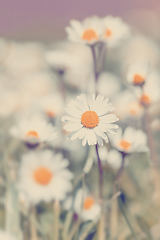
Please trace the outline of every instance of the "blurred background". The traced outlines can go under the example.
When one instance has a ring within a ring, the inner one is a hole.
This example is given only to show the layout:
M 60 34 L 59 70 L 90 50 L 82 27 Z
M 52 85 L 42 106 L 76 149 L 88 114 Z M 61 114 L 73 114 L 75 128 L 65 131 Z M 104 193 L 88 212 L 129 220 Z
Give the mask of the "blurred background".
M 38 40 L 45 41 L 58 40 L 66 37 L 64 29 L 72 18 L 81 20 L 87 16 L 96 15 L 102 17 L 109 14 L 120 16 L 136 27 L 141 31 L 148 35 L 152 34 L 152 38 L 153 37 L 159 40 L 159 35 L 158 37 L 160 21 L 159 17 L 160 9 L 160 0 L 114 0 L 110 1 L 104 0 L 95 1 L 91 0 L 80 1 L 72 0 L 60 0 L 56 1 L 52 0 L 26 0 L 28 1 L 20 0 L 16 0 L 12 1 L 8 0 L 3 1 L 1 0 L 0 3 L 0 36 L 2 37 L 14 39 L 19 40 Z

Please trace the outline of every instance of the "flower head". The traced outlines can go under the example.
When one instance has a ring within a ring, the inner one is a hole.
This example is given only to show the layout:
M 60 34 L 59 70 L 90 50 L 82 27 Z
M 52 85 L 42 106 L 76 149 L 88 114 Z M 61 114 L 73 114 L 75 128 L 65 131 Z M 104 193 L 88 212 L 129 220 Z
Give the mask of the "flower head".
M 87 97 L 85 94 L 80 94 L 75 101 L 70 101 L 66 108 L 66 112 L 68 113 L 68 116 L 64 116 L 61 120 L 67 123 L 64 127 L 65 130 L 72 133 L 69 137 L 71 140 L 78 139 L 76 138 L 82 139 L 82 145 L 85 146 L 87 142 L 89 146 L 90 145 L 94 145 L 98 143 L 101 147 L 103 144 L 103 140 L 108 143 L 108 138 L 107 133 L 112 132 L 110 133 L 115 133 L 118 126 L 113 123 L 119 119 L 114 114 L 110 114 L 114 109 L 113 105 L 109 102 L 108 98 L 103 98 L 105 97 L 99 94 L 96 98 L 94 94 Z
M 101 19 L 96 16 L 92 16 L 94 17 L 87 18 L 81 22 L 80 21 L 72 20 L 71 19 L 70 26 L 66 28 L 66 31 L 68 35 L 69 40 L 73 41 L 74 42 L 87 44 L 91 45 L 96 43 L 97 42 L 101 41 L 101 37 L 103 32 L 103 23 Z
M 36 152 L 31 152 L 23 156 L 21 165 L 20 169 L 19 186 L 18 186 L 20 191 L 24 192 L 29 201 L 35 204 L 41 201 L 50 201 L 54 199 L 59 200 L 63 200 L 68 192 L 72 190 L 71 180 L 73 177 L 72 173 L 66 168 L 69 164 L 68 160 L 63 158 L 61 154 L 55 154 L 53 151 L 47 150 Z
M 145 133 L 143 131 L 135 129 L 131 127 L 127 127 L 124 132 L 125 133 L 122 133 L 122 129 L 119 128 L 117 134 L 113 137 L 112 135 L 111 138 L 111 143 L 115 148 L 121 152 L 126 153 L 143 152 L 149 151 L 148 150 L 147 143 L 147 137 Z
M 121 42 L 130 36 L 130 29 L 129 27 L 121 18 L 117 17 L 110 16 L 106 16 L 103 20 L 104 28 L 104 33 L 103 38 L 106 42 L 109 47 L 113 47 L 120 44 Z
M 23 119 L 15 126 L 12 127 L 10 131 L 11 134 L 16 137 L 31 145 L 40 144 L 38 143 L 48 142 L 53 140 L 57 137 L 57 133 L 55 129 L 52 125 L 47 123 L 43 118 L 37 116 L 32 118 Z

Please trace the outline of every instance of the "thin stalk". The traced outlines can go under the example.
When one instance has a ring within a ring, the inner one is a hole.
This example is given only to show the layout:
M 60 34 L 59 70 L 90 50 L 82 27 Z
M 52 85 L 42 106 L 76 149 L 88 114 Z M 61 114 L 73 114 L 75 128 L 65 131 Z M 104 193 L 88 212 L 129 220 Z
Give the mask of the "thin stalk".
M 99 197 L 102 202 L 103 199 L 103 170 L 101 162 L 99 155 L 98 148 L 98 144 L 96 144 L 95 147 L 96 147 L 96 151 L 98 163 L 99 177 Z
M 34 222 L 36 218 L 36 210 L 34 206 L 32 207 L 31 208 L 31 214 L 30 223 L 30 227 L 31 239 L 34 240 L 38 240 L 38 237 L 37 230 L 36 226 Z
M 53 236 L 53 240 L 59 240 L 59 222 L 60 212 L 60 208 L 59 201 L 55 201 L 53 206 L 54 210 L 54 225 L 53 229 L 54 231 Z
M 121 153 L 122 157 L 122 161 L 121 166 L 119 169 L 115 178 L 115 182 L 118 182 L 122 174 L 124 168 L 125 160 L 125 154 L 123 153 Z

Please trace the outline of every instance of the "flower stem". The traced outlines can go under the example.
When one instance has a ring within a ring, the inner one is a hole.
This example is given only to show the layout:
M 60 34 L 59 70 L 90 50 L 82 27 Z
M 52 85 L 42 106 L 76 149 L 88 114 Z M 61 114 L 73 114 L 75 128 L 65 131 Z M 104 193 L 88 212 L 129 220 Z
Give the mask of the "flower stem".
M 125 158 L 126 154 L 122 153 L 121 152 L 122 157 L 122 161 L 121 166 L 119 169 L 115 178 L 115 179 L 116 184 L 119 180 L 122 174 L 124 167 L 125 162 Z
M 98 163 L 99 175 L 99 195 L 101 202 L 103 199 L 103 170 L 101 162 L 99 155 L 98 148 L 98 144 L 96 144 L 95 147 L 96 147 L 96 151 Z

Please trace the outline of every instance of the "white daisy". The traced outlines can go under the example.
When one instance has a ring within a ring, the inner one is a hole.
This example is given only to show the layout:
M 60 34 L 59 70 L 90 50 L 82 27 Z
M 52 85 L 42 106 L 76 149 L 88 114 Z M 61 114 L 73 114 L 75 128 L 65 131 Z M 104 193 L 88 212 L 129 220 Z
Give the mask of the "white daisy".
M 3 240 L 16 240 L 16 238 L 14 237 L 12 237 L 14 236 L 9 233 L 4 231 L 0 231 L 0 239 Z
M 120 120 L 127 118 L 138 118 L 142 117 L 142 116 L 144 112 L 143 106 L 139 103 L 139 100 L 134 94 L 127 90 L 124 90 L 118 94 L 114 100 L 114 105 L 116 110 L 115 111 Z
M 91 45 L 96 43 L 97 42 L 101 41 L 102 34 L 104 29 L 103 22 L 101 19 L 96 16 L 92 16 L 94 17 L 87 18 L 81 22 L 76 20 L 71 20 L 70 25 L 70 26 L 66 28 L 66 31 L 68 35 L 68 38 L 69 40 L 74 42 L 87 44 Z
M 69 163 L 67 159 L 63 159 L 62 154 L 55 154 L 53 151 L 47 150 L 37 152 L 31 152 L 23 156 L 21 165 L 20 170 L 19 183 L 18 187 L 20 191 L 24 192 L 25 195 L 29 202 L 36 204 L 41 201 L 62 200 L 66 197 L 66 194 L 72 190 L 72 186 L 71 181 L 74 175 L 66 168 Z
M 53 140 L 57 137 L 57 133 L 55 129 L 52 125 L 47 123 L 42 117 L 38 116 L 35 116 L 31 118 L 27 118 L 21 119 L 21 120 L 17 125 L 12 127 L 10 131 L 11 135 L 12 135 L 17 138 L 21 139 L 25 142 L 30 145 L 33 145 L 45 142 L 48 142 Z
M 105 16 L 107 17 L 103 18 L 104 30 L 105 28 L 103 38 L 106 42 L 108 46 L 109 47 L 113 47 L 120 44 L 121 42 L 130 36 L 130 29 L 129 27 L 121 18 L 117 17 L 109 16 Z
M 108 143 L 108 137 L 107 135 L 109 132 L 114 133 L 118 127 L 114 122 L 118 120 L 115 114 L 110 114 L 114 109 L 113 104 L 109 103 L 109 99 L 101 95 L 95 97 L 95 93 L 87 97 L 85 94 L 81 94 L 81 95 L 77 97 L 75 101 L 71 100 L 68 104 L 66 108 L 66 112 L 68 113 L 68 116 L 64 116 L 61 120 L 67 123 L 64 127 L 65 131 L 71 132 L 70 139 L 73 140 L 78 139 L 76 138 L 82 139 L 82 145 L 85 146 L 87 142 L 89 146 L 90 145 L 94 145 L 98 143 L 101 147 L 103 144 L 103 140 Z
M 112 135 L 110 139 L 112 145 L 121 152 L 126 153 L 140 152 L 144 152 L 148 151 L 147 142 L 147 138 L 146 134 L 142 131 L 131 127 L 127 127 L 124 132 L 123 134 L 121 128 L 118 129 L 117 134 L 113 137 Z
M 149 75 L 151 70 L 148 62 L 142 61 L 144 62 L 140 61 L 138 61 L 134 63 L 129 66 L 127 73 L 127 81 L 132 84 L 136 86 L 142 86 L 147 80 L 148 75 Z
M 76 194 L 75 199 L 71 198 L 67 199 L 67 200 L 64 204 L 64 206 L 67 210 L 71 208 L 71 207 L 73 203 L 73 208 L 76 213 L 81 217 L 83 221 L 94 220 L 98 219 L 100 216 L 101 210 L 101 206 L 97 202 L 93 195 L 89 193 L 88 189 L 82 190 L 81 188 Z
M 45 97 L 39 101 L 38 102 L 39 107 L 46 116 L 53 118 L 61 116 L 63 112 L 64 108 L 64 103 L 63 99 L 60 94 L 56 93 L 51 94 L 53 95 L 49 95 Z
M 151 104 L 158 102 L 160 99 L 160 74 L 156 72 L 152 72 L 148 77 L 146 84 L 143 86 L 143 90 L 139 88 L 140 89 L 136 89 L 137 96 L 139 97 L 139 100 L 141 104 L 145 106 L 149 106 Z
M 120 81 L 116 75 L 110 72 L 105 72 L 101 73 L 98 79 L 97 84 L 97 89 L 98 93 L 108 97 L 111 98 L 113 98 L 115 94 L 117 94 L 121 87 L 120 85 Z
M 119 169 L 121 166 L 122 161 L 122 157 L 121 153 L 116 150 L 117 149 L 111 149 L 109 152 L 105 146 L 104 146 L 100 148 L 99 149 L 99 153 L 100 159 L 103 165 L 108 165 L 112 168 L 115 169 Z M 97 158 L 96 161 L 97 163 Z

